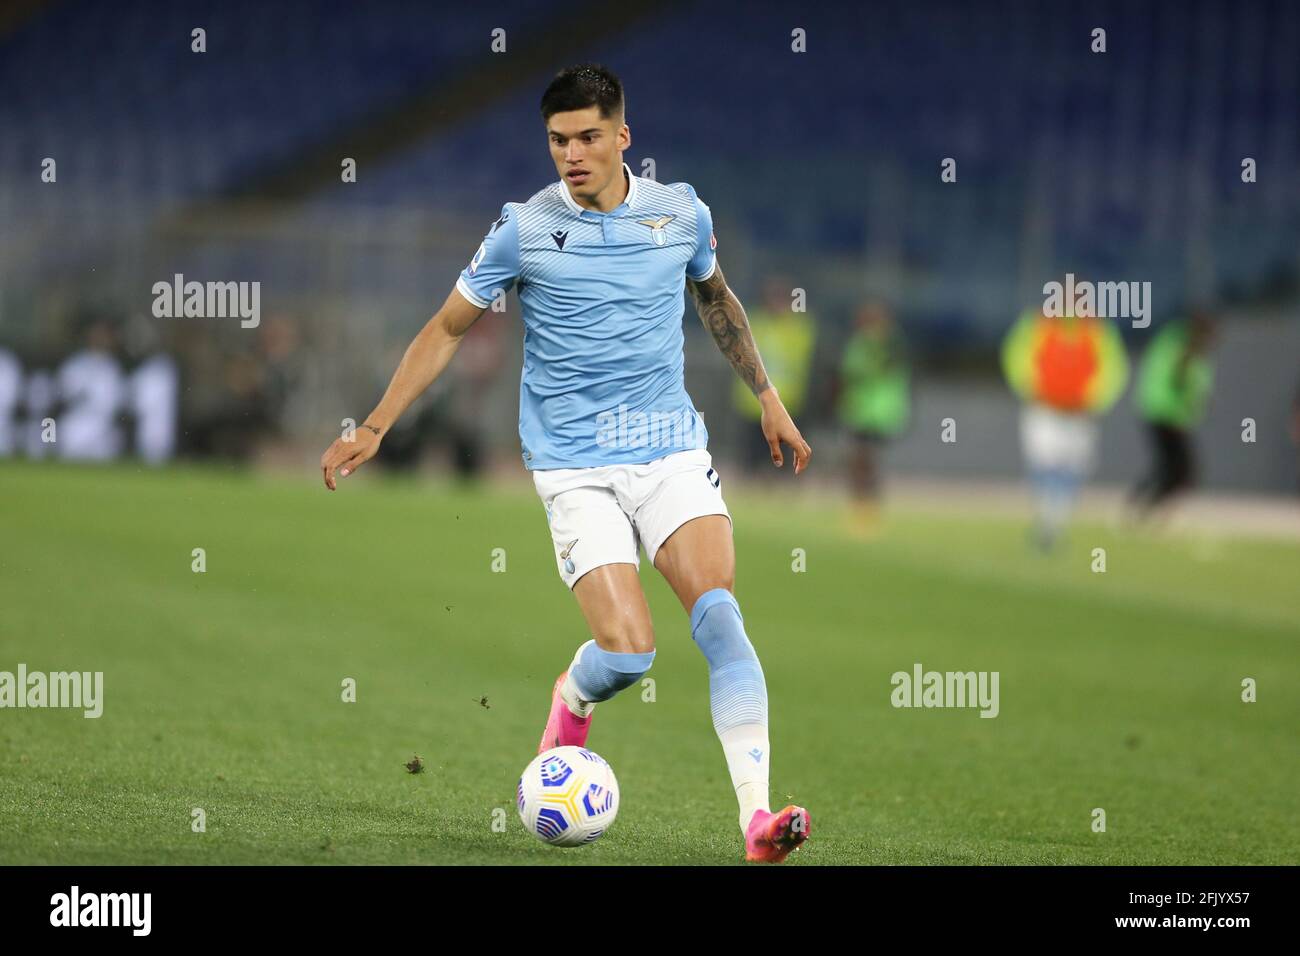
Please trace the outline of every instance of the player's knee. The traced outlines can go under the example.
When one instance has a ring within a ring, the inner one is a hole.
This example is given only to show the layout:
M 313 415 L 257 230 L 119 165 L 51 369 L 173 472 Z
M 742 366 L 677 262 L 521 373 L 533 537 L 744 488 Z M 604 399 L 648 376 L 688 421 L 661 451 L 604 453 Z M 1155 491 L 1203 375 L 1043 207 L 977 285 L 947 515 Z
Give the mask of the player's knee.
M 638 682 L 652 665 L 655 654 L 653 648 L 647 652 L 626 652 L 607 650 L 592 643 L 584 649 L 571 675 L 583 699 L 597 702 L 607 700 L 622 690 Z
M 692 636 L 709 662 L 711 669 L 739 661 L 757 660 L 756 653 L 744 630 L 743 621 L 737 601 L 730 590 L 719 587 L 707 591 L 699 597 L 691 611 L 691 626 Z
M 715 574 L 709 584 L 708 590 L 720 588 L 734 595 L 735 579 L 734 565 Z
M 700 599 L 711 591 L 721 590 L 734 595 L 735 577 L 734 566 L 714 568 L 692 576 L 684 582 L 684 587 L 679 585 L 679 596 L 691 611 L 697 606 Z
M 653 628 L 629 622 L 606 622 L 596 629 L 593 634 L 599 646 L 613 652 L 636 654 L 653 654 L 655 650 L 655 642 Z

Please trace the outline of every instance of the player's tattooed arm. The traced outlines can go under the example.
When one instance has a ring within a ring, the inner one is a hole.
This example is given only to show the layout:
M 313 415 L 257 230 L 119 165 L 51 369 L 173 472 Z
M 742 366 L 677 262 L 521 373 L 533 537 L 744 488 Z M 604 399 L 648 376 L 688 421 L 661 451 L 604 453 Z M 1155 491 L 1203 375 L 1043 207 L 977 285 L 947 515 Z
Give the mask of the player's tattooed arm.
M 755 394 L 759 395 L 772 387 L 755 344 L 744 308 L 727 284 L 720 266 L 716 264 L 712 275 L 703 281 L 689 280 L 687 285 L 705 327 L 710 332 L 721 351 L 740 377 Z
M 780 444 L 785 443 L 793 450 L 795 457 L 795 475 L 800 474 L 807 466 L 813 452 L 793 421 L 768 377 L 754 341 L 744 308 L 728 286 L 717 262 L 709 279 L 687 282 L 703 323 L 736 372 L 758 398 L 762 409 L 760 426 L 771 451 L 773 464 L 781 468 L 785 459 Z

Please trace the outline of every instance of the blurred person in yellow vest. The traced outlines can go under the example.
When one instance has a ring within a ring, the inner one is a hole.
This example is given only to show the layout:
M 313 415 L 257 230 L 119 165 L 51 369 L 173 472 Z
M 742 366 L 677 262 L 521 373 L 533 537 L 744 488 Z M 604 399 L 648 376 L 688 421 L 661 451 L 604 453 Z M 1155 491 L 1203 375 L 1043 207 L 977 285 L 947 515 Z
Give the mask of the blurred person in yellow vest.
M 749 313 L 749 323 L 756 346 L 762 356 L 769 380 L 780 383 L 782 399 L 791 415 L 796 417 L 803 411 L 807 398 L 816 338 L 814 316 L 806 311 L 794 311 L 794 283 L 786 277 L 773 277 L 765 282 L 762 307 Z M 733 391 L 733 405 L 743 418 L 755 426 L 744 430 L 743 460 L 746 473 L 752 477 L 768 477 L 772 452 L 759 426 L 762 408 L 750 389 L 737 378 Z
M 835 407 L 838 420 L 849 435 L 849 474 L 853 513 L 851 528 L 859 536 L 868 536 L 876 530 L 880 490 L 879 461 L 881 447 L 907 428 L 910 414 L 910 374 L 902 339 L 890 309 L 883 303 L 867 300 L 856 312 L 854 329 L 844 347 L 837 374 Z
M 1023 402 L 1020 424 L 1021 444 L 1035 502 L 1034 542 L 1044 551 L 1052 548 L 1068 522 L 1083 484 L 1095 466 L 1099 429 L 1096 420 L 1111 408 L 1126 386 L 1130 364 L 1114 321 L 1089 315 L 1050 317 L 1036 309 L 1023 312 L 1004 340 L 1001 359 L 1006 381 Z

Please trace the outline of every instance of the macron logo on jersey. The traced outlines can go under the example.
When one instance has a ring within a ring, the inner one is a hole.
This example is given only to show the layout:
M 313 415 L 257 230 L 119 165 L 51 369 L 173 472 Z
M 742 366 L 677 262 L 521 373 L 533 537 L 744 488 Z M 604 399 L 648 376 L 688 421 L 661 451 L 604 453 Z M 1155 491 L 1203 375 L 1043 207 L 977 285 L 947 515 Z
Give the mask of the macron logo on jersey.
M 468 267 L 469 273 L 472 275 L 476 274 L 478 266 L 482 261 L 486 253 L 486 244 L 482 243 L 471 260 Z
M 568 234 L 567 231 L 562 231 L 558 230 L 550 235 L 555 242 L 558 249 L 562 250 Z

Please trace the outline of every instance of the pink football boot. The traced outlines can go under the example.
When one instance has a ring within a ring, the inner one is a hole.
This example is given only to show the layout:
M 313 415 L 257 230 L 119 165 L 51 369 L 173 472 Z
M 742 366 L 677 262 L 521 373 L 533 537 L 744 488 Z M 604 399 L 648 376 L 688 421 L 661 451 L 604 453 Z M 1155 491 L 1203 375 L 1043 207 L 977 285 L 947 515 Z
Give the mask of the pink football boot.
M 763 862 L 780 863 L 807 839 L 810 833 L 810 816 L 805 808 L 791 805 L 776 813 L 760 810 L 754 812 L 746 832 L 746 860 L 752 862 Z
M 550 713 L 538 749 L 539 754 L 558 746 L 584 746 L 587 738 L 592 717 L 580 718 L 572 713 L 562 697 L 560 691 L 568 672 L 560 673 L 554 685 Z

